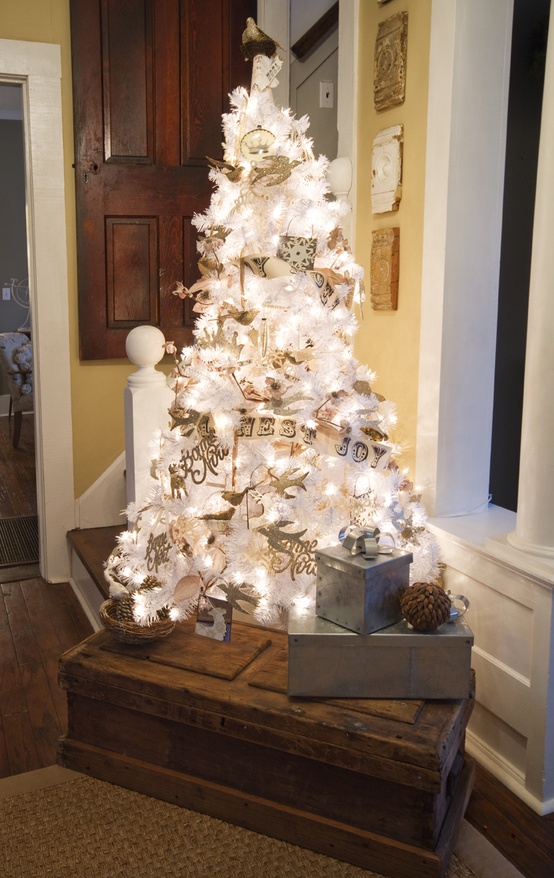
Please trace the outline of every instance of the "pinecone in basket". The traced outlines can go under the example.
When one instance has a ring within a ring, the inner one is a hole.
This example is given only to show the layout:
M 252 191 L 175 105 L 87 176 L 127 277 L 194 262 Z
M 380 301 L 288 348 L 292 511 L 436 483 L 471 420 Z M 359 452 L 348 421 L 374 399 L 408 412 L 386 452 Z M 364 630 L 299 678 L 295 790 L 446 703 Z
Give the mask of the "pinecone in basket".
M 135 622 L 134 611 L 134 601 L 133 594 L 129 594 L 117 598 L 114 614 L 115 618 L 122 622 Z M 149 591 L 162 585 L 154 576 L 147 576 L 137 592 Z M 169 608 L 164 607 L 157 611 L 157 618 L 161 620 L 169 618 Z
M 118 598 L 114 606 L 113 614 L 116 619 L 121 622 L 134 622 L 134 617 L 133 613 L 134 603 L 132 596 L 123 596 Z
M 400 606 L 402 614 L 408 623 L 412 625 L 416 630 L 425 631 L 434 630 L 448 620 L 450 616 L 451 601 L 449 596 L 442 587 L 432 583 L 420 583 L 415 584 L 407 589 L 402 596 Z

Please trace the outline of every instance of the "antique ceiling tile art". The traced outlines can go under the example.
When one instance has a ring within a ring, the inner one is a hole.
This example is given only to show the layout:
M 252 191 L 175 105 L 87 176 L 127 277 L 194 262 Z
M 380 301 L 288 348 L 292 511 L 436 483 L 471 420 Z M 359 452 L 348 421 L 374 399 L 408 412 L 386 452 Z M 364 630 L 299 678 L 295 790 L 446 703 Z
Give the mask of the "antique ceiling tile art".
M 403 103 L 405 98 L 406 68 L 408 13 L 404 11 L 395 14 L 379 24 L 376 38 L 374 58 L 374 106 L 377 111 L 386 110 Z
M 395 211 L 398 210 L 402 193 L 402 169 L 403 125 L 396 125 L 379 131 L 374 140 L 372 154 L 371 201 L 373 214 Z
M 398 227 L 392 227 L 376 230 L 372 234 L 371 267 L 370 296 L 371 300 L 371 306 L 373 310 L 397 310 L 398 298 L 399 268 L 399 239 L 400 231 Z

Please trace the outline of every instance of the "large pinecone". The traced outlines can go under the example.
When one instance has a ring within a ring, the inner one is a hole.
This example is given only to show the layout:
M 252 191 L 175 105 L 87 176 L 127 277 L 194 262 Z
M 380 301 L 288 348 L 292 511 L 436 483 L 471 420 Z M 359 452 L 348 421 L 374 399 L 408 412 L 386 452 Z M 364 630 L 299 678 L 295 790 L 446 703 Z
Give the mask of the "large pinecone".
M 451 601 L 449 596 L 442 587 L 434 584 L 420 582 L 415 584 L 407 589 L 402 596 L 400 606 L 403 615 L 407 622 L 417 630 L 426 631 L 434 630 L 448 620 L 450 616 Z

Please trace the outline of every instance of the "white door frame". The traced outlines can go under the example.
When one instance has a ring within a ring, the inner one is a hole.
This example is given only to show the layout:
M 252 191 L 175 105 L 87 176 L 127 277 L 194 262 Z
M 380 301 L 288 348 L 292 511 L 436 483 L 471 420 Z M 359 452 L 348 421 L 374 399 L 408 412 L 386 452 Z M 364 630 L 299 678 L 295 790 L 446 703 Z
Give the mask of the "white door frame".
M 360 0 L 339 0 L 339 46 L 337 104 L 338 156 L 350 158 L 352 169 L 352 181 L 348 200 L 352 208 L 348 232 L 350 242 L 355 252 L 356 181 L 357 139 L 358 49 L 358 28 Z M 258 24 L 267 33 L 277 40 L 290 63 L 290 0 L 258 0 Z M 285 64 L 279 74 L 279 84 L 274 93 L 275 101 L 285 107 L 290 106 L 289 85 L 289 64 Z
M 66 215 L 62 125 L 60 46 L 54 44 L 0 40 L 0 81 L 22 84 L 25 151 L 28 255 L 34 363 L 36 463 L 41 575 L 50 582 L 70 579 L 70 563 L 66 535 L 75 525 L 69 338 Z

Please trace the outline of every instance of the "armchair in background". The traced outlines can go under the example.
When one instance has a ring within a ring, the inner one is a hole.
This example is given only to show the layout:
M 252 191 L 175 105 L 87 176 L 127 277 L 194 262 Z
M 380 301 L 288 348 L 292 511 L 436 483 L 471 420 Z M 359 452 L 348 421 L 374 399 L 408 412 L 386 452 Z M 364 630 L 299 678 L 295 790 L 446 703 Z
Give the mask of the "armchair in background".
M 31 340 L 22 332 L 8 332 L 0 334 L 0 363 L 5 373 L 10 394 L 10 403 L 9 416 L 14 413 L 13 447 L 17 449 L 19 442 L 23 412 L 32 411 L 34 406 L 33 383 L 33 360 Z

